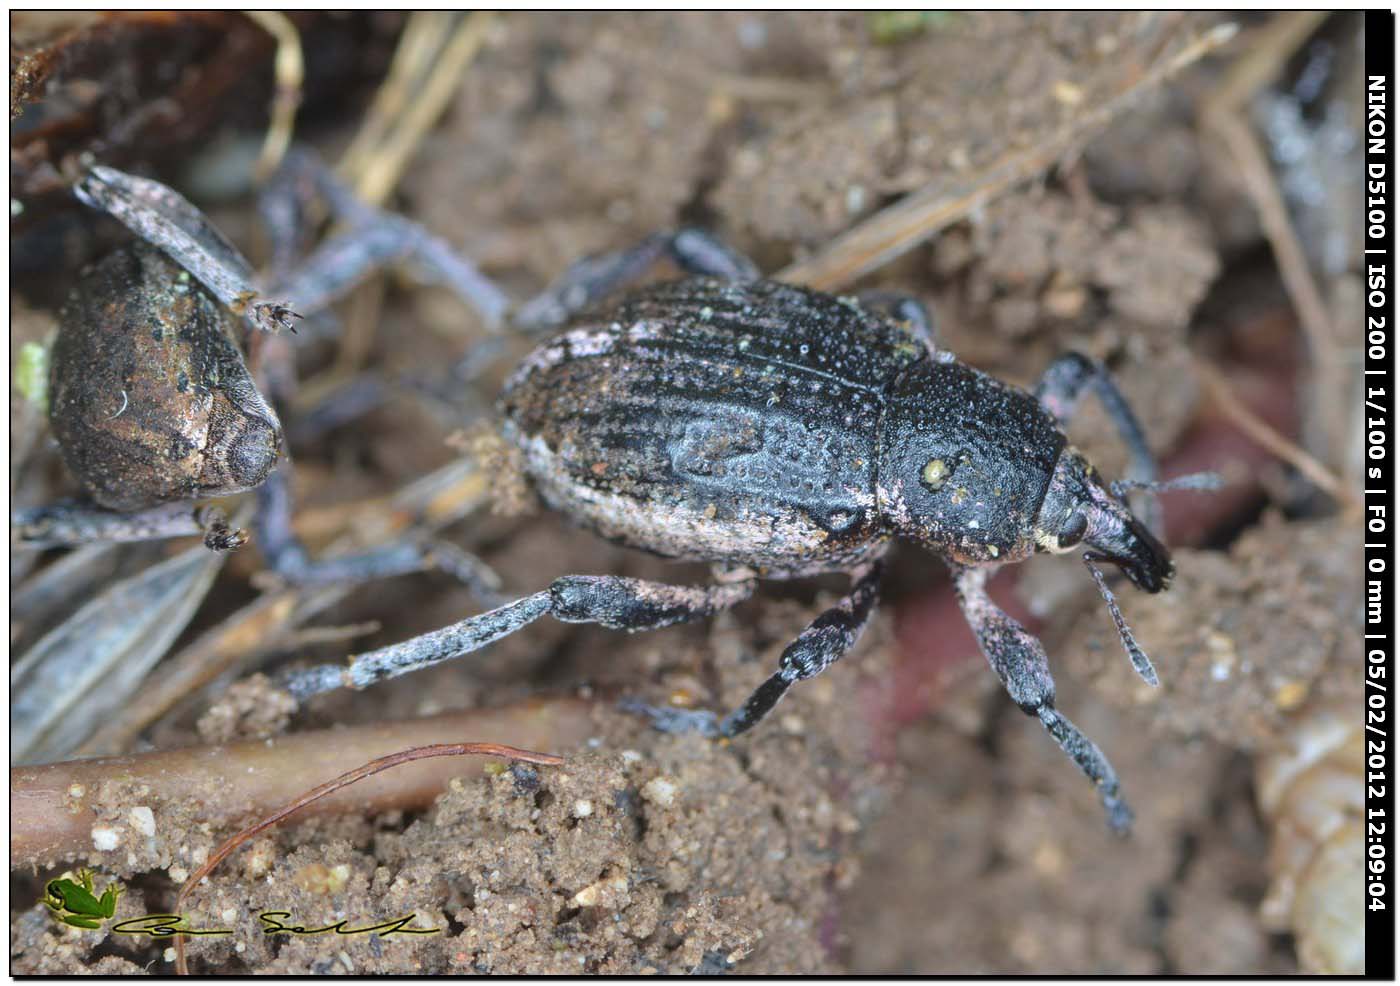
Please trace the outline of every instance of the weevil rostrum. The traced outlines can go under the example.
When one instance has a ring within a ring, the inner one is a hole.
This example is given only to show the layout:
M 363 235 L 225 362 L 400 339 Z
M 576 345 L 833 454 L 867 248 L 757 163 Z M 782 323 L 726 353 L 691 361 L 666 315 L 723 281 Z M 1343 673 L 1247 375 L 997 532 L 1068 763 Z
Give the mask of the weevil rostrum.
M 1112 827 L 1125 832 L 1132 816 L 1107 757 L 1055 706 L 1054 684 L 1043 645 L 995 605 L 985 588 L 991 570 L 1041 552 L 1079 552 L 1100 587 L 1137 671 L 1152 684 L 1156 673 L 1126 627 L 1095 561 L 1112 562 L 1143 592 L 1161 592 L 1174 576 L 1170 554 L 1151 530 L 1156 503 L 1136 517 L 1125 495 L 1135 485 L 1151 496 L 1161 485 L 1139 422 L 1100 364 L 1073 354 L 1052 363 L 1032 394 L 1000 382 L 938 349 L 930 317 L 916 301 L 887 297 L 843 298 L 763 279 L 751 262 L 698 230 L 655 235 L 624 253 L 582 261 L 514 315 L 522 327 L 570 325 L 527 357 L 506 384 L 499 406 L 505 438 L 520 451 L 526 473 L 549 506 L 613 542 L 674 559 L 710 562 L 718 573 L 713 586 L 679 586 L 616 576 L 566 575 L 540 592 L 411 640 L 330 665 L 293 672 L 286 684 L 299 699 L 338 687 L 359 688 L 479 649 L 543 616 L 637 632 L 702 618 L 749 598 L 760 579 L 789 579 L 834 572 L 850 574 L 850 591 L 811 623 L 782 653 L 778 668 L 740 708 L 728 714 L 630 704 L 664 730 L 736 737 L 760 721 L 795 682 L 816 676 L 854 646 L 875 607 L 885 553 L 896 538 L 921 545 L 948 563 L 961 606 L 986 656 L 1016 704 L 1039 720 L 1098 790 Z M 1132 453 L 1133 480 L 1110 485 L 1068 441 L 1062 426 L 1084 392 L 1098 394 Z M 609 308 L 598 304 L 667 253 L 691 277 L 639 290 Z

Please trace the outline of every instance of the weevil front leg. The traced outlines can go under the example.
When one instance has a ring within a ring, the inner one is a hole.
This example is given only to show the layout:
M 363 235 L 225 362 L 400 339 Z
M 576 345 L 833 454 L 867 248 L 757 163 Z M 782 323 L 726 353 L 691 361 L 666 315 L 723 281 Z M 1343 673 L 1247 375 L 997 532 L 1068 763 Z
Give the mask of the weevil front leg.
M 704 587 L 685 587 L 618 576 L 572 576 L 557 578 L 547 589 L 452 625 L 382 649 L 353 657 L 348 666 L 328 665 L 292 673 L 285 681 L 287 689 L 299 700 L 321 692 L 343 687 L 358 689 L 476 651 L 546 615 L 571 623 L 595 623 L 609 628 L 633 631 L 651 630 L 702 618 L 738 604 L 751 595 L 756 583 L 752 578 Z
M 226 307 L 244 317 L 253 327 L 264 332 L 293 328 L 293 319 L 301 317 L 284 302 L 272 301 L 262 296 L 255 285 L 252 266 L 197 208 L 168 186 L 105 166 L 93 165 L 76 183 L 73 190 L 81 202 L 116 218 L 143 239 L 159 248 L 197 279 Z
M 1128 448 L 1130 461 L 1128 476 L 1139 484 L 1151 484 L 1157 482 L 1158 474 L 1156 463 L 1142 427 L 1130 405 L 1102 364 L 1082 354 L 1072 352 L 1059 357 L 1044 371 L 1035 388 L 1035 397 L 1063 424 L 1068 422 L 1085 392 L 1091 387 Z M 1151 490 L 1146 490 L 1143 513 L 1148 527 L 1154 534 L 1161 534 L 1162 529 L 1160 505 Z
M 1044 648 L 1038 640 L 1008 616 L 990 599 L 985 587 L 990 569 L 952 566 L 957 595 L 965 616 L 982 650 L 1013 700 L 1028 714 L 1037 716 L 1059 745 L 1098 789 L 1111 828 L 1125 835 L 1131 827 L 1132 811 L 1120 793 L 1117 775 L 1103 753 L 1069 720 L 1054 708 L 1055 688 Z
M 111 511 L 88 502 L 67 500 L 12 512 L 12 535 L 17 545 L 36 549 L 101 542 L 133 542 L 199 535 L 204 537 L 206 546 L 215 551 L 235 550 L 247 542 L 246 532 L 230 527 L 223 512 L 217 508 L 188 501 L 174 502 L 135 512 Z
M 851 590 L 835 604 L 820 615 L 785 649 L 779 660 L 779 670 L 761 684 L 744 704 L 721 720 L 711 711 L 657 707 L 635 702 L 625 703 L 625 709 L 647 715 L 657 728 L 667 732 L 697 732 L 708 737 L 734 737 L 750 729 L 766 716 L 795 682 L 816 676 L 834 663 L 855 645 L 867 624 L 876 604 L 883 562 L 877 560 L 853 573 Z
M 664 256 L 668 256 L 687 273 L 737 281 L 756 280 L 761 274 L 753 262 L 709 233 L 694 227 L 652 234 L 630 249 L 584 259 L 575 263 L 543 292 L 521 305 L 512 316 L 515 326 L 527 331 L 558 327 L 579 312 L 638 279 Z

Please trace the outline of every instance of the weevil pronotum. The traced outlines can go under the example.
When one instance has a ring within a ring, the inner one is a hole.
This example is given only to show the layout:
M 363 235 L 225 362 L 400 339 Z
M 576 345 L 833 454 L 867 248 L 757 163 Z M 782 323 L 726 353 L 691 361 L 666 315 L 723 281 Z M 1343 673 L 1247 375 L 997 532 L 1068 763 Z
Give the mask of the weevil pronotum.
M 532 352 L 508 381 L 500 403 L 505 438 L 521 451 L 525 470 L 549 505 L 606 538 L 665 557 L 714 563 L 721 577 L 710 587 L 685 587 L 614 576 L 565 575 L 538 593 L 423 636 L 334 664 L 292 673 L 287 685 L 298 698 L 339 687 L 361 688 L 480 648 L 547 614 L 558 619 L 638 632 L 704 617 L 750 597 L 758 580 L 849 572 L 851 591 L 813 621 L 781 655 L 778 670 L 731 714 L 633 705 L 663 729 L 732 738 L 761 721 L 794 682 L 819 674 L 854 645 L 875 607 L 884 554 L 896 537 L 920 544 L 948 562 L 966 619 L 1013 700 L 1039 720 L 1098 789 L 1113 828 L 1126 831 L 1132 817 L 1107 758 L 1058 709 L 1044 647 L 991 600 L 985 586 L 991 569 L 1042 552 L 1080 551 L 1112 613 L 1135 668 L 1151 684 L 1157 680 L 1093 562 L 1111 561 L 1145 592 L 1165 590 L 1174 574 L 1169 553 L 1152 531 L 1156 490 L 1169 485 L 1205 486 L 1209 481 L 1157 484 L 1153 460 L 1137 418 L 1098 362 L 1069 354 L 1051 365 L 1032 394 L 999 382 L 938 349 L 930 316 L 917 301 L 888 297 L 842 298 L 762 279 L 752 263 L 698 230 L 650 236 L 631 251 L 581 262 L 515 314 L 518 325 L 573 327 Z M 1132 453 L 1133 480 L 1109 485 L 1066 437 L 1062 424 L 1090 388 L 1099 396 Z M 692 278 L 645 289 L 576 319 L 668 253 Z M 1132 485 L 1146 489 L 1146 522 L 1134 515 L 1125 496 Z

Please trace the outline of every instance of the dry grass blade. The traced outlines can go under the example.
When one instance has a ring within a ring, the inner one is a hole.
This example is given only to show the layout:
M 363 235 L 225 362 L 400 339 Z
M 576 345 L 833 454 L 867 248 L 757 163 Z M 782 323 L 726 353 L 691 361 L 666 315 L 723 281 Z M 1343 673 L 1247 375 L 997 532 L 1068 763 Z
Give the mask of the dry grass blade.
M 356 193 L 360 199 L 372 205 L 381 205 L 396 185 L 404 169 L 426 134 L 435 124 L 454 96 L 463 73 L 485 40 L 492 18 L 491 12 L 475 11 L 467 16 L 452 34 L 425 79 L 413 94 L 413 98 L 397 121 L 397 127 L 384 138 L 363 163 L 356 184 Z
M 130 703 L 151 668 L 162 657 L 194 615 L 227 556 L 197 545 L 108 587 L 35 644 L 11 669 L 11 762 L 40 762 L 65 757 L 113 714 Z
M 1224 24 L 1196 38 L 1180 50 L 1157 61 L 1112 98 L 1085 111 L 1038 146 L 1010 151 L 974 177 L 960 182 L 939 181 L 881 211 L 835 239 L 811 258 L 792 264 L 774 276 L 778 279 L 809 285 L 820 290 L 837 290 L 915 247 L 949 225 L 964 218 L 1013 187 L 1045 171 L 1126 110 L 1138 98 L 1230 40 L 1236 32 L 1234 24 Z
M 1219 409 L 1250 438 L 1279 458 L 1289 463 L 1316 485 L 1331 496 L 1349 512 L 1358 514 L 1361 509 L 1360 499 L 1339 477 L 1300 447 L 1283 436 L 1247 407 L 1234 395 L 1226 378 L 1213 366 L 1198 358 L 1195 362 L 1196 372 Z
M 1328 15 L 1317 12 L 1296 12 L 1280 16 L 1257 36 L 1254 45 L 1239 58 L 1202 113 L 1203 125 L 1220 138 L 1239 170 L 1240 178 L 1255 208 L 1284 283 L 1302 325 L 1312 359 L 1314 392 L 1329 395 L 1342 393 L 1345 388 L 1345 371 L 1339 349 L 1340 338 L 1289 216 L 1288 209 L 1269 162 L 1245 114 L 1244 105 L 1275 78 L 1292 55 Z M 1339 451 L 1345 447 L 1344 418 L 1340 402 L 1328 400 L 1314 412 L 1322 416 L 1328 444 Z
M 175 913 L 181 914 L 190 893 L 226 858 L 257 835 L 304 807 L 328 795 L 370 776 L 403 764 L 430 758 L 469 755 L 488 756 L 548 766 L 561 765 L 564 758 L 489 742 L 469 743 L 435 744 L 413 748 L 375 759 L 310 790 L 228 839 L 187 879 L 176 898 Z M 183 934 L 176 934 L 176 971 L 181 975 L 188 975 Z
M 376 93 L 359 130 L 338 164 L 341 177 L 352 184 L 357 182 L 369 161 L 386 140 L 439 51 L 444 37 L 451 31 L 452 14 L 435 11 L 416 11 L 409 16 L 394 52 L 389 71 Z
M 269 126 L 255 170 L 258 179 L 266 178 L 280 165 L 291 142 L 297 110 L 301 101 L 304 76 L 304 61 L 299 32 L 287 16 L 276 11 L 250 10 L 244 14 L 273 36 L 277 46 L 274 64 L 275 90 Z
M 81 755 L 111 755 L 127 749 L 139 734 L 180 705 L 188 697 L 223 676 L 248 670 L 264 655 L 288 648 L 299 627 L 345 597 L 348 588 L 326 587 L 308 591 L 291 588 L 274 589 L 241 609 L 165 662 L 160 678 L 149 685 L 140 703 L 129 703 L 101 725 L 102 729 L 77 751 Z M 319 550 L 330 541 L 329 551 L 376 545 L 397 537 L 417 523 L 424 532 L 433 532 L 466 516 L 485 502 L 488 484 L 485 475 L 469 458 L 460 458 L 419 479 L 392 496 L 304 511 L 294 519 L 297 535 Z M 353 540 L 345 535 L 347 531 L 357 532 Z

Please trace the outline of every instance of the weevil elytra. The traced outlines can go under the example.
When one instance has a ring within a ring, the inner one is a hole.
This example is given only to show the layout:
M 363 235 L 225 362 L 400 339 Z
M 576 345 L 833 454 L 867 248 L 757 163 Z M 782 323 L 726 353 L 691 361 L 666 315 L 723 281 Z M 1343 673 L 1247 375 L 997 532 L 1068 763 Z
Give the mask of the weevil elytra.
M 992 602 L 984 586 L 991 569 L 1042 552 L 1080 551 L 1103 593 L 1138 672 L 1155 684 L 1152 667 L 1134 641 L 1093 561 L 1113 562 L 1144 592 L 1163 591 L 1174 574 L 1169 552 L 1125 500 L 1125 487 L 1106 484 L 1061 427 L 1084 392 L 1096 391 L 1130 447 L 1136 486 L 1159 486 L 1141 426 L 1101 366 L 1080 355 L 1065 356 L 1046 371 L 1033 395 L 1002 383 L 938 350 L 931 321 L 919 303 L 895 298 L 846 299 L 762 279 L 749 261 L 698 230 L 655 235 L 625 253 L 581 262 L 515 315 L 522 325 L 558 325 L 587 310 L 667 252 L 692 278 L 645 289 L 576 319 L 567 331 L 533 351 L 509 380 L 500 402 L 505 437 L 521 451 L 527 473 L 547 504 L 605 538 L 666 557 L 712 563 L 726 576 L 709 587 L 685 587 L 612 576 L 564 576 L 541 592 L 432 633 L 334 665 L 295 672 L 287 685 L 299 698 L 341 686 L 358 688 L 478 649 L 542 616 L 639 632 L 707 616 L 751 596 L 758 580 L 849 573 L 852 589 L 787 646 L 774 673 L 731 714 L 632 705 L 664 729 L 732 738 L 762 720 L 794 682 L 817 675 L 853 646 L 874 610 L 884 554 L 894 539 L 913 541 L 947 561 L 966 619 L 1013 700 L 1038 719 L 1098 789 L 1113 828 L 1125 831 L 1132 817 L 1107 758 L 1054 705 L 1054 685 L 1043 646 Z

